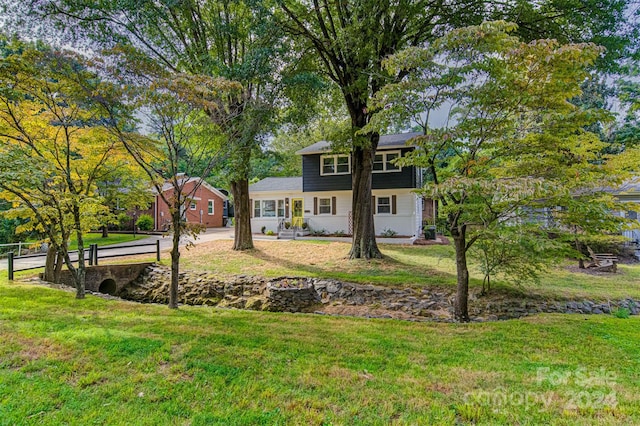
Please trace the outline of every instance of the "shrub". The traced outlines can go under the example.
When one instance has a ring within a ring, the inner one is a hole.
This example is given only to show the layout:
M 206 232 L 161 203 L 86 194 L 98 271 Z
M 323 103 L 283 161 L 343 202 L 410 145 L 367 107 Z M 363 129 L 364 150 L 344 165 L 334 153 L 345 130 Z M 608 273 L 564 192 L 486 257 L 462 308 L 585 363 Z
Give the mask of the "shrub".
M 344 230 L 339 230 L 334 233 L 336 235 L 334 236 L 342 237 L 346 236 L 346 234 Z
M 284 221 L 284 226 L 287 230 L 288 229 L 291 227 L 291 222 L 287 221 L 285 223 Z
M 615 317 L 617 318 L 624 319 L 628 319 L 630 315 L 630 310 L 622 307 L 617 309 L 612 310 L 611 314 Z
M 118 227 L 121 231 L 122 230 L 129 228 L 130 228 L 131 224 L 132 218 L 125 213 L 121 213 L 117 215 Z
M 302 229 L 305 230 L 308 228 L 308 224 L 307 222 L 303 222 L 302 225 Z
M 154 222 L 152 217 L 151 216 L 147 214 L 143 214 L 137 219 L 136 224 L 137 228 L 142 231 L 149 231 L 153 229 Z
M 266 226 L 262 226 L 261 229 L 261 233 L 264 234 L 265 234 L 266 230 Z
M 275 232 L 272 230 L 267 230 L 265 233 L 266 235 L 271 236 L 275 235 Z
M 327 234 L 327 231 L 324 229 L 320 229 L 318 230 L 313 230 L 311 231 L 311 235 L 316 236 L 323 236 Z
M 393 237 L 398 234 L 397 233 L 397 232 L 391 229 L 385 229 L 381 232 L 381 236 L 389 238 L 389 237 Z

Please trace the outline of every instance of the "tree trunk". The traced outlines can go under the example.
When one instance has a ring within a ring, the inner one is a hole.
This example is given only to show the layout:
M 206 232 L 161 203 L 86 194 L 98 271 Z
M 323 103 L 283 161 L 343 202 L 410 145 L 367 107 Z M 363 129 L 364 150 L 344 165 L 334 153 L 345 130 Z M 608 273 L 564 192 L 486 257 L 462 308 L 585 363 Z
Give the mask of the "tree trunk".
M 108 238 L 109 234 L 108 233 L 108 227 L 107 225 L 103 225 L 102 228 L 102 238 Z
M 61 281 L 61 277 L 62 269 L 64 262 L 64 256 L 62 252 L 58 250 L 54 273 L 53 280 L 54 283 L 59 284 Z
M 469 276 L 466 255 L 466 233 L 464 229 L 460 231 L 456 230 L 452 234 L 455 250 L 456 258 L 457 280 L 457 289 L 454 310 L 454 320 L 461 322 L 469 322 L 470 320 L 468 312 L 468 298 Z
M 178 295 L 179 273 L 179 262 L 180 256 L 179 245 L 182 228 L 180 206 L 174 206 L 172 214 L 173 240 L 173 244 L 171 254 L 171 279 L 169 293 L 169 309 L 178 309 Z
M 581 242 L 577 239 L 576 238 L 575 243 L 576 251 L 582 254 L 582 246 Z M 585 269 L 584 259 L 580 257 L 581 258 L 578 258 L 579 269 Z
M 55 282 L 56 259 L 58 258 L 58 251 L 53 244 L 50 244 L 47 250 L 45 265 L 44 275 L 44 280 L 48 282 Z
M 249 197 L 248 183 L 248 179 L 242 179 L 231 182 L 231 189 L 234 200 L 234 227 L 235 233 L 233 250 L 246 250 L 254 248 L 252 237 L 251 229 Z
M 73 206 L 74 225 L 76 229 L 78 260 L 78 267 L 74 275 L 76 286 L 76 299 L 85 299 L 85 291 L 86 271 L 84 255 L 84 247 L 81 223 L 80 209 L 77 204 Z
M 383 258 L 376 242 L 373 214 L 375 207 L 372 202 L 372 173 L 373 161 L 379 137 L 376 135 L 369 148 L 354 147 L 352 154 L 352 208 L 353 228 L 352 247 L 348 257 L 351 259 L 362 258 L 366 259 L 375 258 Z

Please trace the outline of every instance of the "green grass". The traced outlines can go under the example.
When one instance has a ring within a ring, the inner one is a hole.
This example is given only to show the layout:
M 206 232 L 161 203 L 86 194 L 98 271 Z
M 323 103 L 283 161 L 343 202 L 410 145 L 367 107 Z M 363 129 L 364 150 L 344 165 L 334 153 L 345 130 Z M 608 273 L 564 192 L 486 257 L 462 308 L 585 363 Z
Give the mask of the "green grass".
M 88 233 L 83 235 L 83 242 L 85 247 L 87 247 L 91 244 L 97 244 L 100 246 L 120 244 L 137 241 L 148 237 L 145 235 L 136 235 L 135 240 L 133 234 L 119 234 L 109 233 L 108 238 L 102 238 L 102 233 Z M 69 246 L 70 250 L 77 250 L 77 241 L 75 237 L 71 239 Z
M 219 276 L 244 274 L 268 277 L 299 276 L 329 278 L 365 284 L 373 284 L 390 286 L 443 287 L 454 288 L 456 283 L 456 275 L 453 248 L 449 246 L 426 246 L 380 245 L 385 259 L 368 261 L 360 260 L 352 261 L 345 259 L 350 247 L 349 243 L 306 241 L 256 241 L 254 250 L 243 252 L 233 252 L 229 241 L 216 241 L 200 245 L 182 253 L 181 264 L 184 269 L 209 271 Z M 640 298 L 640 265 L 619 265 L 617 274 L 592 275 L 566 269 L 572 262 L 565 262 L 541 274 L 540 282 L 519 284 L 495 278 L 492 287 L 498 292 L 520 295 L 525 294 L 551 298 L 590 298 L 598 300 L 619 299 L 629 297 Z M 482 275 L 476 265 L 470 262 L 470 285 L 473 292 L 479 292 L 482 285 Z
M 104 300 L 90 296 L 84 301 L 75 300 L 72 293 L 0 280 L 0 425 L 108 424 L 113 425 L 182 424 L 199 425 L 222 424 L 471 424 L 640 424 L 640 371 L 639 318 L 620 319 L 609 316 L 548 315 L 504 322 L 458 325 L 268 313 L 188 307 L 172 312 L 165 307 Z
M 119 244 L 135 241 L 137 241 L 148 237 L 147 236 L 138 234 L 135 238 L 132 234 L 121 234 L 109 233 L 107 238 L 102 238 L 102 232 L 97 232 L 95 233 L 87 233 L 83 235 L 83 242 L 86 248 L 91 244 L 98 244 L 99 246 Z M 69 250 L 77 250 L 77 240 L 74 234 L 70 239 L 69 246 Z M 27 240 L 27 244 L 35 244 L 39 241 L 33 240 Z

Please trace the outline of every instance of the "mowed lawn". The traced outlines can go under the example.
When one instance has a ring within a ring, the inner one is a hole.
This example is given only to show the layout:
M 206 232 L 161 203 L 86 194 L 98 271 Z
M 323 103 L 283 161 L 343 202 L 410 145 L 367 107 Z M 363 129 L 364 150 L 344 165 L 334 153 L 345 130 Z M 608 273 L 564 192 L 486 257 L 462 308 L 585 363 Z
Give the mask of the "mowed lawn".
M 244 252 L 231 251 L 232 243 L 226 239 L 199 244 L 192 249 L 183 251 L 181 262 L 183 269 L 206 270 L 221 276 L 241 274 L 266 277 L 297 276 L 332 278 L 351 282 L 392 286 L 444 286 L 454 289 L 456 281 L 454 254 L 452 246 L 424 246 L 380 245 L 385 258 L 381 260 L 348 260 L 347 255 L 350 247 L 348 243 L 325 241 L 255 241 L 255 249 Z M 605 274 L 593 275 L 577 271 L 577 262 L 565 261 L 541 274 L 540 282 L 520 284 L 499 279 L 493 281 L 493 288 L 498 291 L 520 294 L 535 294 L 552 298 L 591 298 L 600 300 L 619 299 L 627 297 L 640 298 L 640 264 L 619 266 L 617 274 Z M 472 291 L 479 292 L 482 284 L 482 275 L 476 265 L 470 262 Z
M 609 316 L 545 315 L 503 322 L 467 324 L 436 324 L 295 314 L 284 314 L 188 307 L 173 312 L 166 307 L 105 300 L 91 296 L 78 302 L 71 292 L 8 282 L 0 278 L 0 425 L 107 424 L 111 425 L 312 424 L 522 424 L 640 424 L 640 318 L 620 319 Z

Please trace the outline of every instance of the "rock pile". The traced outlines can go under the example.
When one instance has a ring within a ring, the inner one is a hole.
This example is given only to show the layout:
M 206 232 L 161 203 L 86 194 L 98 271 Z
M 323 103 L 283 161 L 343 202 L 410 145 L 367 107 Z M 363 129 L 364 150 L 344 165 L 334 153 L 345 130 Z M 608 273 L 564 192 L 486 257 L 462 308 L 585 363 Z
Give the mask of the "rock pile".
M 336 312 L 371 317 L 400 318 L 414 320 L 451 321 L 454 296 L 453 289 L 433 288 L 416 289 L 410 288 L 400 289 L 369 285 L 361 285 L 325 279 L 286 277 L 268 280 L 256 277 L 238 276 L 222 281 L 208 273 L 184 272 L 179 275 L 179 295 L 181 303 L 188 304 L 283 312 L 306 312 L 329 313 Z M 560 301 L 531 298 L 527 299 L 497 295 L 478 297 L 472 294 L 469 305 L 470 315 L 477 321 L 515 318 L 540 313 L 566 313 L 595 314 L 610 313 L 613 309 L 626 308 L 632 316 L 640 314 L 640 301 L 631 299 L 609 302 L 598 302 L 589 300 L 575 301 Z M 170 276 L 169 268 L 154 265 L 149 267 L 138 279 L 122 290 L 119 296 L 126 299 L 149 303 L 168 303 Z

